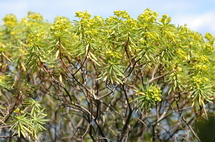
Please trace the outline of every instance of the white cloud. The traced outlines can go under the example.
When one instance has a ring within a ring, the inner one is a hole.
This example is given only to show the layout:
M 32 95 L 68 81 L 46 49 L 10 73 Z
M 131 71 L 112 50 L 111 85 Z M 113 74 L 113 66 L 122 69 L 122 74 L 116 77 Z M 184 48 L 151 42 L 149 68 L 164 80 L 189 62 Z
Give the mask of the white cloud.
M 174 17 L 173 18 L 173 23 L 181 25 L 187 24 L 187 26 L 191 29 L 195 31 L 198 31 L 202 33 L 209 32 L 213 34 L 214 36 L 215 34 L 215 23 L 214 25 L 215 19 L 215 12 L 206 12 L 208 13 L 200 14 L 186 14 L 178 15 Z
M 159 0 L 155 6 L 155 4 L 153 1 L 150 5 L 154 7 L 156 7 L 156 9 L 157 9 L 168 12 L 179 11 L 181 12 L 186 10 L 189 9 L 193 8 L 195 5 L 196 4 L 192 3 L 192 1 L 183 0 L 177 1 L 177 0 L 173 2 L 172 0 L 161 1 Z

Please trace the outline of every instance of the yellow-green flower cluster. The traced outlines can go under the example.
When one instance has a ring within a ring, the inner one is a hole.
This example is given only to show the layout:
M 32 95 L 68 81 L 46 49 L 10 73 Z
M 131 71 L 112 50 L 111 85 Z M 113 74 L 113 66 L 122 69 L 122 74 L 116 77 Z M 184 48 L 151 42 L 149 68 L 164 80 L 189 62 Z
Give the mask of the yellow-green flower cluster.
M 54 24 L 52 25 L 50 29 L 55 36 L 60 36 L 64 34 L 64 32 L 68 32 L 67 30 L 70 26 L 71 28 L 71 23 L 69 19 L 65 17 L 57 17 L 55 20 Z
M 88 19 L 92 16 L 86 11 L 82 12 L 78 11 L 77 13 L 76 11 L 76 17 L 86 19 Z
M 111 51 L 109 50 L 110 51 L 106 51 L 106 57 L 110 58 L 114 58 L 121 59 L 122 55 L 120 53 Z
M 167 14 L 165 14 L 162 16 L 163 17 L 158 20 L 165 25 L 170 23 L 172 19 L 170 16 L 169 18 Z
M 31 12 L 28 12 L 27 18 L 28 18 L 32 20 L 43 21 L 43 16 L 40 14 L 33 12 L 29 11 Z
M 118 18 L 129 19 L 130 17 L 130 16 L 127 11 L 123 11 L 117 10 L 119 11 L 114 11 L 114 16 L 115 14 Z
M 215 48 L 214 47 L 213 44 L 212 44 L 208 42 L 204 45 L 206 46 L 202 46 L 205 47 L 206 50 L 211 51 Z M 202 45 L 199 45 L 200 48 Z
M 207 66 L 209 65 L 201 64 L 195 64 L 194 67 L 196 70 L 203 71 L 207 71 L 209 67 Z
M 100 29 L 98 28 L 97 27 L 102 24 L 102 19 L 100 19 L 97 17 L 90 19 L 81 19 L 80 21 L 82 29 L 84 29 L 85 33 L 86 34 L 90 36 L 96 36 L 99 32 Z
M 145 37 L 148 38 L 153 39 L 157 39 L 158 38 L 158 34 L 154 32 L 145 32 Z
M 8 14 L 10 15 L 6 15 L 3 19 L 4 23 L 2 24 L 6 26 L 9 28 L 14 28 L 12 27 L 16 26 L 17 22 L 18 22 L 16 16 L 12 14 Z
M 151 23 L 155 22 L 158 16 L 158 13 L 149 9 L 145 9 L 147 10 L 144 10 L 144 13 L 138 16 L 138 21 L 144 22 L 148 22 Z
M 43 16 L 41 14 L 33 12 L 30 11 L 26 17 L 20 20 L 20 24 L 23 25 L 24 25 L 28 28 L 26 29 L 32 29 L 30 30 L 35 29 L 39 29 L 43 28 L 44 25 L 42 24 L 43 22 Z
M 41 32 L 30 33 L 28 34 L 27 43 L 29 44 L 26 44 L 30 47 L 31 47 L 36 44 L 39 44 L 43 41 L 45 32 L 43 31 L 39 31 Z
M 157 87 L 156 86 L 152 86 L 148 89 L 148 93 L 147 93 L 151 100 L 156 101 L 161 101 L 161 95 L 162 91 Z
M 120 19 L 116 19 L 118 18 L 114 16 L 109 16 L 111 17 L 105 19 L 105 22 L 110 25 L 115 23 L 120 21 L 118 20 Z
M 100 25 L 104 23 L 104 19 L 100 16 L 96 16 L 93 18 L 94 24 L 96 24 Z
M 215 38 L 214 37 L 212 34 L 208 33 L 206 33 L 204 37 L 206 39 L 209 41 Z
M 169 30 L 165 30 L 164 32 L 166 38 L 167 36 L 167 39 L 174 41 L 175 41 L 175 40 L 177 36 L 175 33 Z
M 200 75 L 195 75 L 197 76 L 193 76 L 192 79 L 194 83 L 194 84 L 199 90 L 199 87 L 205 84 L 206 84 L 206 83 L 209 79 L 205 77 Z
M 202 37 L 199 33 L 195 32 L 188 35 L 196 41 L 202 40 Z
M 187 57 L 187 53 L 180 48 L 178 48 L 176 52 L 176 53 L 180 59 L 181 59 L 185 60 Z
M 143 96 L 146 101 L 154 101 L 152 102 L 157 101 L 161 101 L 162 93 L 162 91 L 156 86 L 149 86 L 151 87 L 147 88 L 145 92 L 136 91 L 136 94 L 139 95 Z
M 204 63 L 208 63 L 209 61 L 209 57 L 206 55 L 199 55 L 197 54 L 195 58 L 197 61 Z
M 136 29 L 137 27 L 137 21 L 135 19 L 131 18 L 130 18 L 125 21 L 124 22 L 128 27 L 130 29 Z

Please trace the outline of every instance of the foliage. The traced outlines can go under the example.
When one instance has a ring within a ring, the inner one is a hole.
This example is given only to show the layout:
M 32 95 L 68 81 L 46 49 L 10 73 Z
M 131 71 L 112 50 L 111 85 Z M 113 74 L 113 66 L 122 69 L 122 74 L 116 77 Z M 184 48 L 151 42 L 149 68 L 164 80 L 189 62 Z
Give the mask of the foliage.
M 40 14 L 32 12 L 19 21 L 14 14 L 6 15 L 0 28 L 0 104 L 2 140 L 26 141 L 35 139 L 43 141 L 156 141 L 198 141 L 198 137 L 194 123 L 198 117 L 207 119 L 208 113 L 213 113 L 214 91 L 215 78 L 214 73 L 215 50 L 214 45 L 215 37 L 208 32 L 204 36 L 184 26 L 176 26 L 171 23 L 171 17 L 165 14 L 159 18 L 157 12 L 147 9 L 134 20 L 126 11 L 115 11 L 114 15 L 105 19 L 99 16 L 92 17 L 88 12 L 76 12 L 77 21 L 71 21 L 67 18 L 62 16 L 56 17 L 54 23 L 47 23 Z
M 137 108 L 141 109 L 145 107 L 146 107 L 145 110 L 147 110 L 151 108 L 153 104 L 157 101 L 161 101 L 161 97 L 162 93 L 161 95 L 162 91 L 160 90 L 161 89 L 155 86 L 149 86 L 147 85 L 145 89 L 144 86 L 140 87 L 141 91 L 138 90 L 138 88 L 135 90 L 137 95 L 136 99 L 133 100 L 137 100 Z
M 38 102 L 32 99 L 33 100 L 27 100 L 25 108 L 25 110 L 21 110 L 18 108 L 15 109 L 17 110 L 14 110 L 15 115 L 14 118 L 11 123 L 12 123 L 11 129 L 15 130 L 14 133 L 14 134 L 18 133 L 19 138 L 21 135 L 21 133 L 24 137 L 29 136 L 33 138 L 31 139 L 38 139 L 37 137 L 39 131 L 45 130 L 45 128 L 41 125 L 46 123 L 45 122 L 49 120 L 43 118 L 47 115 L 43 113 L 44 109 L 42 109 L 42 108 Z M 30 112 L 27 111 L 29 110 Z

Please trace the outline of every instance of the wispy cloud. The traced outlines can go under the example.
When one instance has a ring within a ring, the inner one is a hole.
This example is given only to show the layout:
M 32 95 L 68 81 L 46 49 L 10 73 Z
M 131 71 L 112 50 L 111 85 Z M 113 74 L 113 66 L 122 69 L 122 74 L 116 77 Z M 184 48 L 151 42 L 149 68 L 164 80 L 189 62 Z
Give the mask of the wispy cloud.
M 206 12 L 208 13 L 198 14 L 192 14 L 182 15 L 178 15 L 173 18 L 173 23 L 180 24 L 180 25 L 187 24 L 188 27 L 195 31 L 198 31 L 202 33 L 210 32 L 211 33 L 214 35 L 215 35 L 215 23 L 214 25 L 215 19 L 215 13 L 213 12 Z

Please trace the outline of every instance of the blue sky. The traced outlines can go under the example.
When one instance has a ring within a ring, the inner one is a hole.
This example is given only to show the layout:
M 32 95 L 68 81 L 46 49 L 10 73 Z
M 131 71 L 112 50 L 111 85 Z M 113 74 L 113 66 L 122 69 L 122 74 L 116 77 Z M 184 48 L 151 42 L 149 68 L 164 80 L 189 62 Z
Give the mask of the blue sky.
M 52 22 L 56 16 L 65 16 L 73 20 L 75 19 L 75 12 L 87 10 L 92 16 L 99 15 L 104 17 L 108 17 L 113 15 L 113 11 L 118 10 L 125 10 L 130 13 L 131 17 L 136 18 L 139 14 L 143 13 L 144 9 L 149 8 L 157 12 L 161 17 L 164 13 L 172 17 L 172 23 L 176 25 L 182 25 L 187 24 L 189 28 L 195 31 L 199 32 L 203 34 L 209 32 L 215 35 L 215 0 L 0 0 L 0 20 L 7 14 L 13 13 L 20 19 L 27 15 L 27 11 L 33 11 L 42 14 L 48 21 Z

